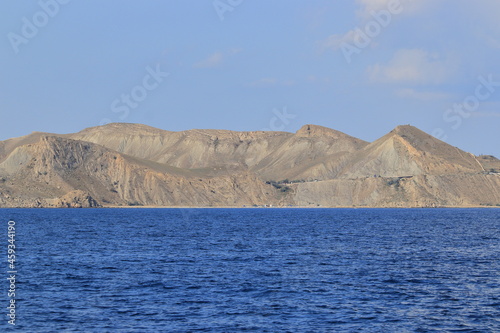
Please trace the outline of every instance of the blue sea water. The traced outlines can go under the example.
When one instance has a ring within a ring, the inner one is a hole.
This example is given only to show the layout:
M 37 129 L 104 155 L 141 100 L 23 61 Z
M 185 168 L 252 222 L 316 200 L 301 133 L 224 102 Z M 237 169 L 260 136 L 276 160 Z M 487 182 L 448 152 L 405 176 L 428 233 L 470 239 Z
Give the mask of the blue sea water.
M 70 209 L 1 209 L 0 217 L 0 252 L 6 254 L 0 269 L 2 304 L 0 329 L 27 332 L 442 332 L 500 332 L 500 209 L 90 209 L 86 210 Z M 16 327 L 8 324 L 7 222 L 10 218 L 16 220 Z

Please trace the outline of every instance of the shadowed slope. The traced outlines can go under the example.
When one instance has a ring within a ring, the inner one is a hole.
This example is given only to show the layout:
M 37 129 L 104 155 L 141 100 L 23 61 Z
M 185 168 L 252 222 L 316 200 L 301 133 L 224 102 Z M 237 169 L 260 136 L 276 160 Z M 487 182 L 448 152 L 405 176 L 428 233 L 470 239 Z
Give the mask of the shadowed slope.
M 16 147 L 0 166 L 0 172 L 3 176 L 0 186 L 0 206 L 19 206 L 23 207 L 58 206 L 60 199 L 77 190 L 82 191 L 98 203 L 117 205 L 200 206 L 209 206 L 266 204 L 270 202 L 278 203 L 281 198 L 274 187 L 266 184 L 253 175 L 246 172 L 236 173 L 230 175 L 212 176 L 199 171 L 195 172 L 176 168 L 150 161 L 146 161 L 110 150 L 102 146 L 87 142 L 52 136 L 42 136 L 36 143 Z

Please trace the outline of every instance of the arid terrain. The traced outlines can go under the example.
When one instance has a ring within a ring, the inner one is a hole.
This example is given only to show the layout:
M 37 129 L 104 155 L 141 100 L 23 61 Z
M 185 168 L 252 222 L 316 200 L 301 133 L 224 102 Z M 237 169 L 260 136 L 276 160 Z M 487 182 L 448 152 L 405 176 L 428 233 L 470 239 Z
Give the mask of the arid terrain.
M 77 133 L 64 135 L 35 132 L 29 135 L 0 142 L 0 207 L 76 207 L 165 206 L 218 207 L 267 206 L 280 207 L 294 206 L 307 207 L 441 207 L 500 206 L 500 160 L 490 155 L 475 156 L 441 141 L 410 125 L 400 126 L 374 142 L 366 142 L 335 130 L 315 125 L 305 125 L 295 133 L 259 131 L 251 132 L 238 132 L 223 130 L 194 130 L 172 132 L 137 124 L 115 123 L 102 126 L 89 128 Z

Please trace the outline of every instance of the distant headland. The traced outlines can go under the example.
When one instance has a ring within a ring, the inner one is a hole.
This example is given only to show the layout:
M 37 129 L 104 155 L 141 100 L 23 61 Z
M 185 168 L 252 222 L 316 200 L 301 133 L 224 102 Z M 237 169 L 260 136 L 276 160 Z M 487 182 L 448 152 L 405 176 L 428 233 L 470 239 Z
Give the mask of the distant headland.
M 439 140 L 412 126 L 399 126 L 374 142 L 366 142 L 338 131 L 317 125 L 305 125 L 295 133 L 263 131 L 239 132 L 224 130 L 193 130 L 173 132 L 138 124 L 114 123 L 90 128 L 77 133 L 64 135 L 35 132 L 29 135 L 0 142 L 0 207 L 179 207 L 457 207 L 475 207 L 500 206 L 500 160 L 490 155 L 475 156 Z

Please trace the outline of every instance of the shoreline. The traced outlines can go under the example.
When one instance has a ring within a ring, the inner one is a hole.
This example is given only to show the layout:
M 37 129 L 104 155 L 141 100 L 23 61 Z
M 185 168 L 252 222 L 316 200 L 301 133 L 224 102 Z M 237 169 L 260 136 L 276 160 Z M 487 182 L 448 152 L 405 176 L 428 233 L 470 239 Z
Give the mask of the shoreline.
M 367 206 L 319 206 L 321 207 L 313 206 L 286 206 L 266 207 L 260 206 L 254 207 L 248 206 L 244 207 L 226 206 L 208 207 L 210 206 L 134 206 L 105 206 L 101 207 L 0 207 L 0 210 L 5 209 L 31 209 L 35 210 L 40 209 L 59 209 L 63 210 L 68 209 L 74 209 L 78 210 L 83 209 L 87 210 L 100 209 L 484 209 L 500 209 L 500 206 L 439 206 L 433 207 L 419 206 L 397 207 Z

